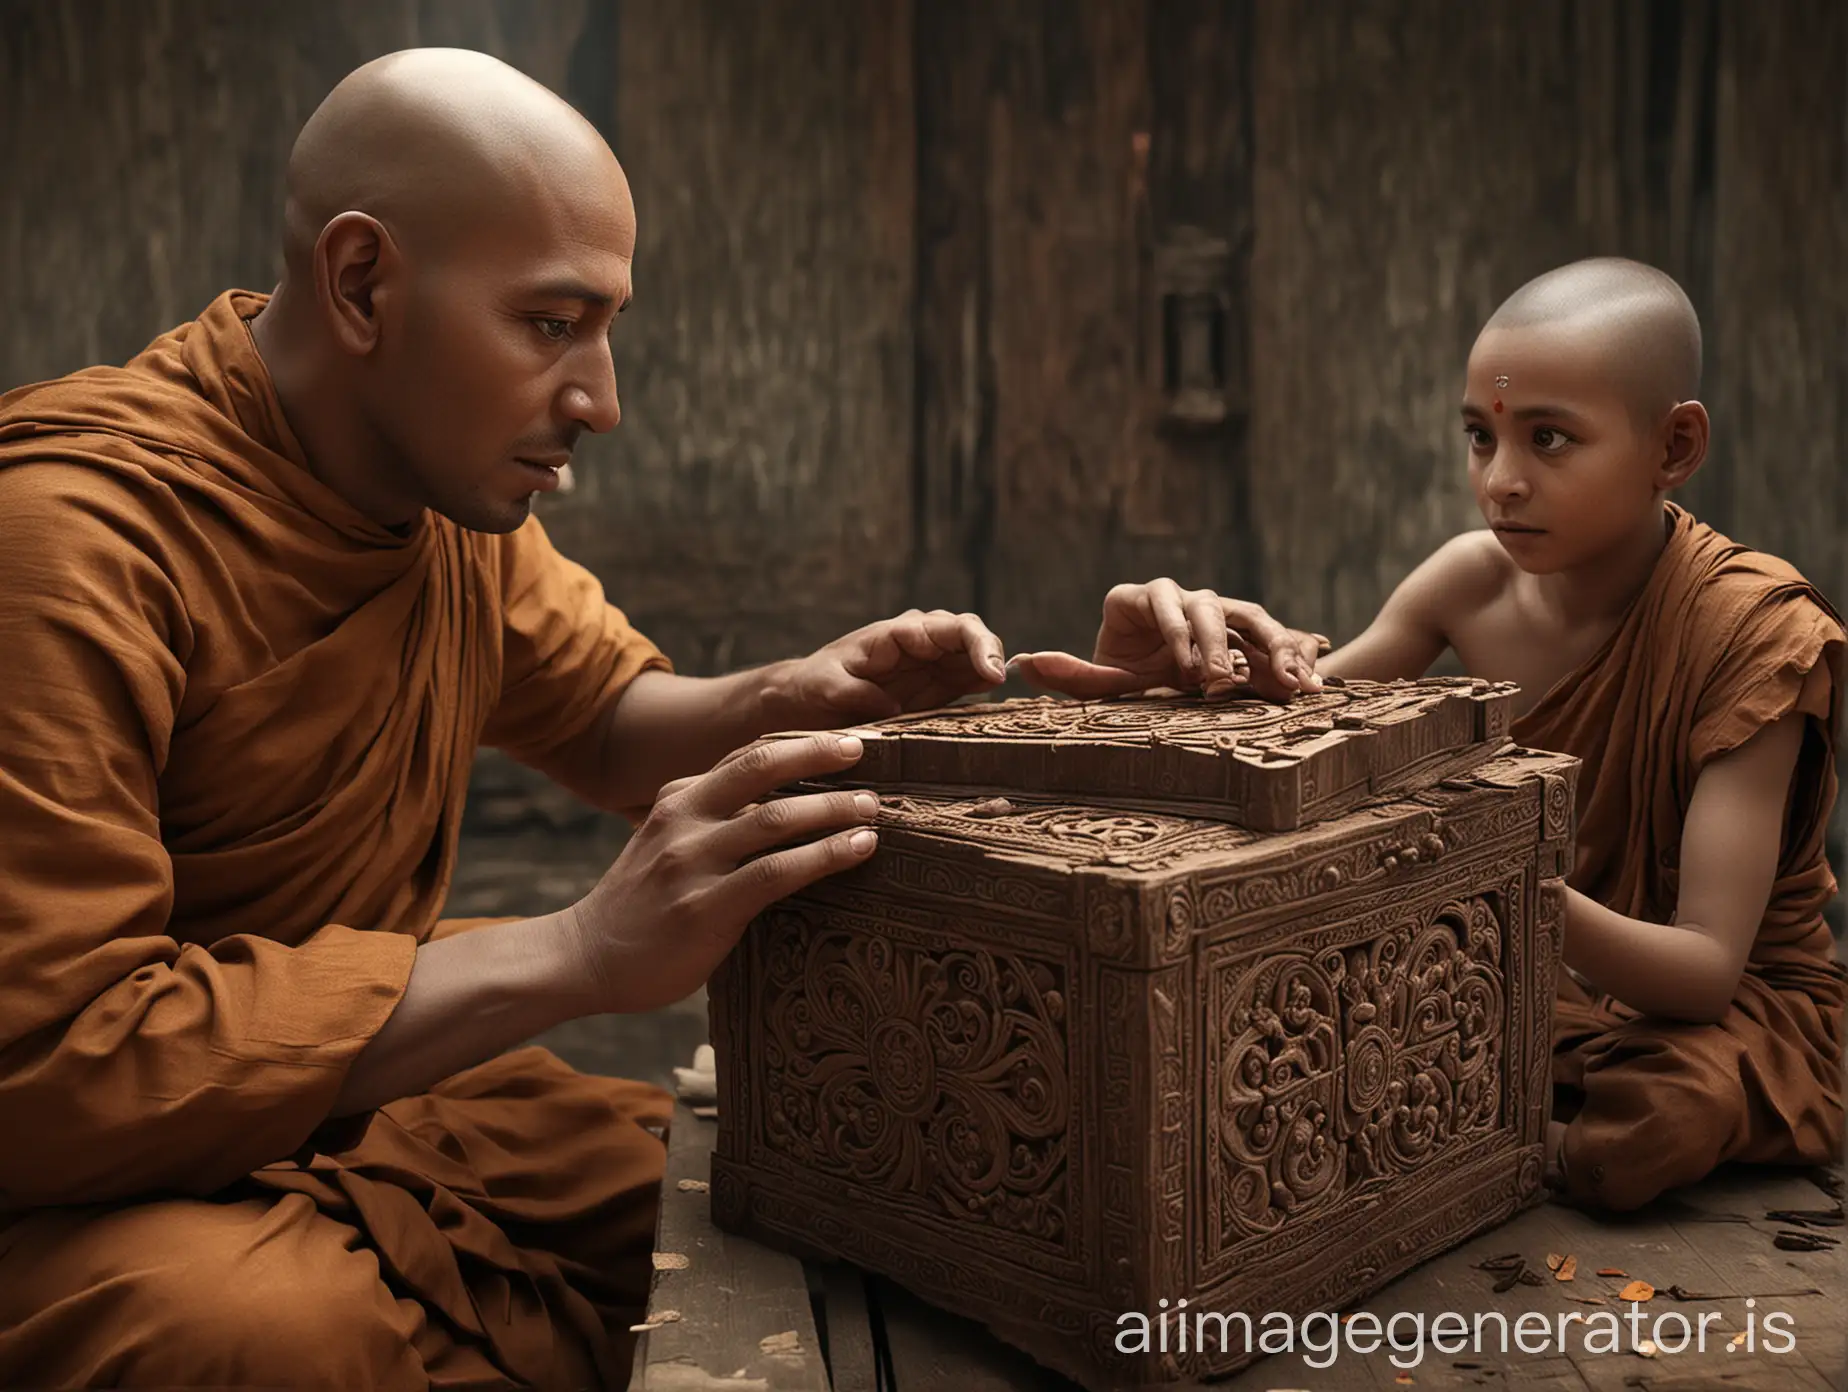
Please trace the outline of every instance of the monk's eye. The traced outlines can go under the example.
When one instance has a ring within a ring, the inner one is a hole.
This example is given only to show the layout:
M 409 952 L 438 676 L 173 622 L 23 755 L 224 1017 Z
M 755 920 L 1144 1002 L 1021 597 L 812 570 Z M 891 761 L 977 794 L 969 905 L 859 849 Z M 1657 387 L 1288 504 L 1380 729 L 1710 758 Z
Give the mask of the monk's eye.
M 571 329 L 570 321 L 554 318 L 537 318 L 533 322 L 543 336 L 554 342 L 562 341 L 569 336 Z
M 1572 441 L 1571 437 L 1556 428 L 1542 426 L 1534 432 L 1533 440 L 1535 447 L 1545 454 L 1556 454 L 1562 452 Z

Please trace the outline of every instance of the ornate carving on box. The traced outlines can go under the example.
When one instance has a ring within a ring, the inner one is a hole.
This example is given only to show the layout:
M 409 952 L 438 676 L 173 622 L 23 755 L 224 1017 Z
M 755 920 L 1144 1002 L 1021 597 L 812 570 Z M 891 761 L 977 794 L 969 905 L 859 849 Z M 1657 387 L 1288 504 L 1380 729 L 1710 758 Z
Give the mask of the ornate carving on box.
M 1072 1117 L 1066 1063 L 1066 991 L 1061 965 L 983 949 L 930 951 L 852 926 L 831 926 L 794 907 L 773 910 L 756 942 L 764 954 L 759 966 L 766 999 L 758 1045 L 766 1145 L 805 1171 L 887 1194 L 933 1218 L 977 1220 L 1061 1250 L 1070 1231 L 1065 1145 Z
M 1363 919 L 1359 941 L 1314 952 L 1282 951 L 1215 962 L 1208 1012 L 1218 1022 L 1219 1058 L 1207 1064 L 1218 1162 L 1208 1162 L 1215 1200 L 1213 1251 L 1234 1250 L 1243 1239 L 1276 1232 L 1292 1219 L 1417 1172 L 1460 1142 L 1495 1131 L 1502 1123 L 1505 988 L 1502 967 L 1507 910 L 1499 894 L 1485 893 L 1428 907 L 1418 904 Z
M 882 848 L 865 864 L 763 914 L 711 984 L 722 1110 L 711 1192 L 718 1221 L 795 1251 L 858 1262 L 964 1314 L 1090 1387 L 1112 1388 L 1233 1372 L 1256 1356 L 1243 1348 L 1121 1352 L 1117 1316 L 1185 1297 L 1192 1312 L 1308 1311 L 1349 1306 L 1407 1269 L 1538 1201 L 1548 1090 L 1549 1038 L 1577 764 L 1480 737 L 1505 725 L 1505 692 L 1452 682 L 1344 690 L 1342 713 L 1379 721 L 1426 772 L 1384 792 L 1307 802 L 1320 819 L 1282 833 L 1240 822 L 1242 803 L 1190 814 L 1173 789 L 1143 800 L 1166 750 L 1226 763 L 1220 735 L 1284 740 L 1305 712 L 1254 703 L 998 703 L 975 725 L 960 710 L 885 726 L 932 745 L 903 770 L 1014 766 L 1015 778 L 981 786 L 883 781 Z M 1085 796 L 1031 797 L 1027 773 L 1065 763 L 1068 742 L 1109 755 Z M 1422 722 L 1460 707 L 1475 722 L 1422 745 Z M 1005 741 L 1014 752 L 987 764 L 967 747 Z
M 851 785 L 919 792 L 1075 800 L 1097 808 L 1123 807 L 1139 816 L 1160 811 L 1219 817 L 1255 831 L 1286 831 L 1331 816 L 1369 798 L 1412 791 L 1480 763 L 1505 743 L 1514 687 L 1464 679 L 1430 678 L 1414 682 L 1341 683 L 1281 705 L 1257 700 L 1213 701 L 1177 694 L 1085 702 L 1045 698 L 975 703 L 867 726 L 868 746 L 860 764 L 837 780 Z

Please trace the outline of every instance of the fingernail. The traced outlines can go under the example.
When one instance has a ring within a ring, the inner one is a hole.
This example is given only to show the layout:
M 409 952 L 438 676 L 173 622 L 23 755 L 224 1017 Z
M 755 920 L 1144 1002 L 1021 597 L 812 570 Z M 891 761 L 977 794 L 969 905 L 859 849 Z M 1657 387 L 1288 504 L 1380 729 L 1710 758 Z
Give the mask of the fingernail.
M 863 829 L 854 833 L 849 840 L 850 847 L 854 853 L 864 855 L 871 852 L 877 841 L 877 835 L 869 830 Z
M 870 819 L 878 815 L 879 805 L 877 798 L 871 793 L 863 792 L 856 795 L 854 801 L 856 809 L 861 816 Z

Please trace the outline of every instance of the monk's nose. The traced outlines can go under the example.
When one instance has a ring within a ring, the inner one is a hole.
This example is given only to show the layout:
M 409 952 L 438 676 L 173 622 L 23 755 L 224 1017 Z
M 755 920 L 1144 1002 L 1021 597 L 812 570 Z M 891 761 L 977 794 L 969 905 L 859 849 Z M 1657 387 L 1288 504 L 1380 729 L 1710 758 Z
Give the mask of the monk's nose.
M 567 417 L 593 432 L 604 432 L 615 428 L 622 416 L 613 365 L 607 344 L 603 344 L 599 353 L 595 354 L 589 372 L 565 389 L 561 404 Z

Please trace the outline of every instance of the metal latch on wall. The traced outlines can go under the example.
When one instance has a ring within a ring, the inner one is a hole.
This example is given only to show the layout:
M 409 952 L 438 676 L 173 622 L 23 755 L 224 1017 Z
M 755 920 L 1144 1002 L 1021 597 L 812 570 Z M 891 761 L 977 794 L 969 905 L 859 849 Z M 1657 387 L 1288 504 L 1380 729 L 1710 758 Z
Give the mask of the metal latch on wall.
M 1223 423 L 1228 415 L 1228 381 L 1233 326 L 1229 290 L 1230 251 L 1227 243 L 1194 227 L 1179 227 L 1156 248 L 1154 269 L 1160 302 L 1161 362 L 1166 419 L 1189 426 L 1209 426 Z

